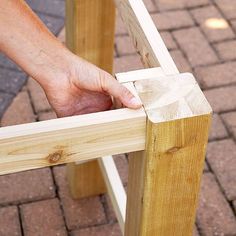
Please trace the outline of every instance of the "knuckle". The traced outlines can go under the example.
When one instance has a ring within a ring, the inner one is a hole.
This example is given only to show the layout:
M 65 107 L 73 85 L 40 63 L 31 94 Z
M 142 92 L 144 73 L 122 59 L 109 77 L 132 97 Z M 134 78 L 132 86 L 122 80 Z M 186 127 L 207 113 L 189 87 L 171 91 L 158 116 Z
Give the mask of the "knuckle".
M 120 84 L 121 88 L 120 86 L 120 92 L 118 96 L 119 100 L 122 101 L 123 104 L 127 104 L 125 103 L 133 97 L 133 95 L 125 86 L 121 85 Z
M 99 70 L 99 81 L 102 92 L 103 90 L 106 94 L 109 90 L 109 77 L 107 77 L 105 72 L 101 70 Z

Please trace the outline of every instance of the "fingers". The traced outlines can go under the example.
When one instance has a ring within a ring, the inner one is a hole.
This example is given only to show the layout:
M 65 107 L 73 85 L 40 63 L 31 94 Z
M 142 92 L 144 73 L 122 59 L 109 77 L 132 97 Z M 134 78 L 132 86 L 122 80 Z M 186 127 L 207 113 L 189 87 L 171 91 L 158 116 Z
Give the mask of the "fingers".
M 129 108 L 136 109 L 140 108 L 142 105 L 141 101 L 134 96 L 127 88 L 122 85 L 113 77 L 108 73 L 89 63 L 80 59 L 79 63 L 77 63 L 78 69 L 77 69 L 79 77 L 79 79 L 75 75 L 76 80 L 75 81 L 77 85 L 80 89 L 86 89 L 90 91 L 103 92 L 104 92 L 112 96 L 116 99 L 120 101 L 123 105 Z
M 102 88 L 103 91 L 106 92 L 111 95 L 117 99 L 119 99 L 121 103 L 123 103 L 126 107 L 134 109 L 137 109 L 141 107 L 142 105 L 141 101 L 132 94 L 127 88 L 122 85 L 115 79 L 110 75 L 108 73 L 104 73 L 103 70 L 100 74 L 100 80 Z
M 116 109 L 120 109 L 124 107 L 122 103 L 121 104 L 120 100 L 113 97 L 113 107 L 111 108 Z

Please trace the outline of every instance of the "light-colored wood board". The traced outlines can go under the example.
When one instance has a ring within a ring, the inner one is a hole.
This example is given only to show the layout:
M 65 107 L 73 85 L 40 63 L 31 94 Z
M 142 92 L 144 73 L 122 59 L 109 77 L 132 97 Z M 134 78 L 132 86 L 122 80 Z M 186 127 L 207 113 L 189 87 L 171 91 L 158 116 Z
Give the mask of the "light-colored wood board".
M 69 182 L 69 186 L 73 186 L 74 187 L 70 189 L 71 194 L 74 199 L 87 197 L 90 196 L 94 196 L 98 195 L 107 191 L 103 177 L 102 173 L 101 173 L 98 161 L 86 161 L 86 166 L 85 163 L 75 163 L 77 164 L 71 163 L 67 164 L 67 178 Z M 89 183 L 84 185 L 78 184 L 78 182 L 87 183 Z M 84 173 L 86 170 L 86 176 Z
M 66 0 L 66 43 L 69 49 L 76 54 L 103 69 L 110 73 L 113 73 L 113 58 L 114 42 L 115 20 L 115 6 L 113 0 Z M 78 167 L 74 164 L 74 171 L 72 163 L 68 169 L 69 170 L 74 173 L 75 177 L 72 177 L 71 173 L 67 173 L 71 179 L 69 182 L 71 191 L 74 197 L 81 198 L 80 191 L 76 194 L 75 190 L 84 189 L 84 192 L 82 196 L 86 196 L 86 190 L 90 189 L 90 190 L 94 189 L 94 194 L 103 193 L 102 189 L 105 189 L 105 184 L 102 188 L 102 184 L 95 185 L 93 181 L 89 182 L 84 180 L 92 178 L 89 175 L 93 174 L 94 178 L 100 179 L 101 175 L 100 171 L 98 167 L 98 163 L 91 163 L 87 164 L 85 163 Z M 80 180 L 75 178 L 78 176 L 84 176 Z M 89 191 L 88 190 L 87 197 L 93 192 Z M 80 171 L 80 174 L 75 172 Z
M 112 74 L 113 62 L 114 41 L 115 21 L 115 6 L 113 0 L 66 0 L 66 44 L 71 51 L 94 64 Z
M 144 183 L 143 185 L 144 177 L 145 155 L 145 151 L 142 151 L 138 152 L 134 152 L 129 154 L 129 168 L 127 196 L 126 216 L 125 229 L 125 236 L 133 235 L 136 236 L 144 236 L 140 234 L 140 227 L 142 220 L 143 215 L 142 211 L 143 209 L 143 205 Z M 149 220 L 152 221 L 152 219 Z
M 140 55 L 143 63 L 145 67 L 156 67 L 160 65 L 166 75 L 179 73 L 177 68 L 166 47 L 149 14 L 142 0 L 114 0 L 121 16 L 121 17 L 125 24 L 133 41 L 134 46 Z
M 116 76 L 117 80 L 121 83 L 134 82 L 140 80 L 150 79 L 154 79 L 161 76 L 164 76 L 164 73 L 161 67 L 154 67 L 156 68 L 151 68 L 136 70 L 127 72 L 117 73 Z
M 79 161 L 91 160 L 98 157 L 139 150 L 143 150 L 145 146 L 146 114 L 142 109 L 137 111 L 125 108 L 116 110 L 64 118 L 28 124 L 6 127 L 0 129 L 0 174 L 4 174 L 48 166 Z
M 111 155 L 107 157 L 103 157 L 99 159 L 99 163 L 102 170 L 108 191 L 109 196 L 111 200 L 112 204 L 122 232 L 124 234 L 125 215 L 126 213 L 126 194 L 121 180 L 117 169 L 113 159 Z
M 204 164 L 205 153 L 208 136 L 208 131 L 210 123 L 210 114 L 206 115 L 192 117 L 165 122 L 155 123 L 148 121 L 147 130 L 147 141 L 144 157 L 141 157 L 141 153 L 130 159 L 129 181 L 132 181 L 128 186 L 128 201 L 127 222 L 125 236 L 133 235 L 146 236 L 160 235 L 191 236 L 193 231 L 197 203 L 201 176 Z

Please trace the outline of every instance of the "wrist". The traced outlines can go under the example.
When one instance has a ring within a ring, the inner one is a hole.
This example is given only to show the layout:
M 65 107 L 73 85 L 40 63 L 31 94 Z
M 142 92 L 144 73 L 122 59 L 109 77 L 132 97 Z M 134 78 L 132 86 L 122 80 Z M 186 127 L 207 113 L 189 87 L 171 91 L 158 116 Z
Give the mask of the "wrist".
M 67 49 L 63 46 L 56 48 L 50 51 L 48 49 L 46 53 L 42 51 L 41 51 L 37 59 L 34 63 L 35 70 L 32 74 L 32 76 L 42 87 L 45 91 L 54 87 L 55 88 L 61 86 L 63 86 L 64 82 L 68 82 L 72 70 L 73 60 L 74 55 Z

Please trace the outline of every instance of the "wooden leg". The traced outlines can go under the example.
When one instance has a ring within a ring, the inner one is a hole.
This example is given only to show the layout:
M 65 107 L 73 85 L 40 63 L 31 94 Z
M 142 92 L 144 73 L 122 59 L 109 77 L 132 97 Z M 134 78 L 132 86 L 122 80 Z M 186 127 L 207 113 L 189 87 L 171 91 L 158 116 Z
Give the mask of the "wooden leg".
M 98 165 L 98 161 L 90 161 L 83 164 L 78 164 L 72 163 L 67 165 L 67 175 L 71 192 L 73 198 L 82 198 L 84 197 L 98 195 L 102 193 L 106 192 L 106 188 L 100 168 Z
M 66 0 L 66 43 L 69 49 L 78 55 L 112 74 L 113 62 L 114 34 L 115 22 L 115 6 L 112 0 Z M 70 164 L 68 167 L 68 175 L 71 191 L 74 198 L 79 198 L 104 193 L 106 190 L 97 161 L 91 161 L 91 162 L 78 165 L 74 164 Z
M 181 236 L 190 236 L 192 235 L 199 190 L 200 181 L 204 163 L 205 151 L 208 135 L 208 130 L 210 122 L 210 114 L 188 118 L 153 124 L 149 119 L 147 126 L 146 151 L 131 154 L 129 158 L 129 173 L 127 206 L 125 236 L 151 236 L 155 235 L 162 236 L 170 235 Z

